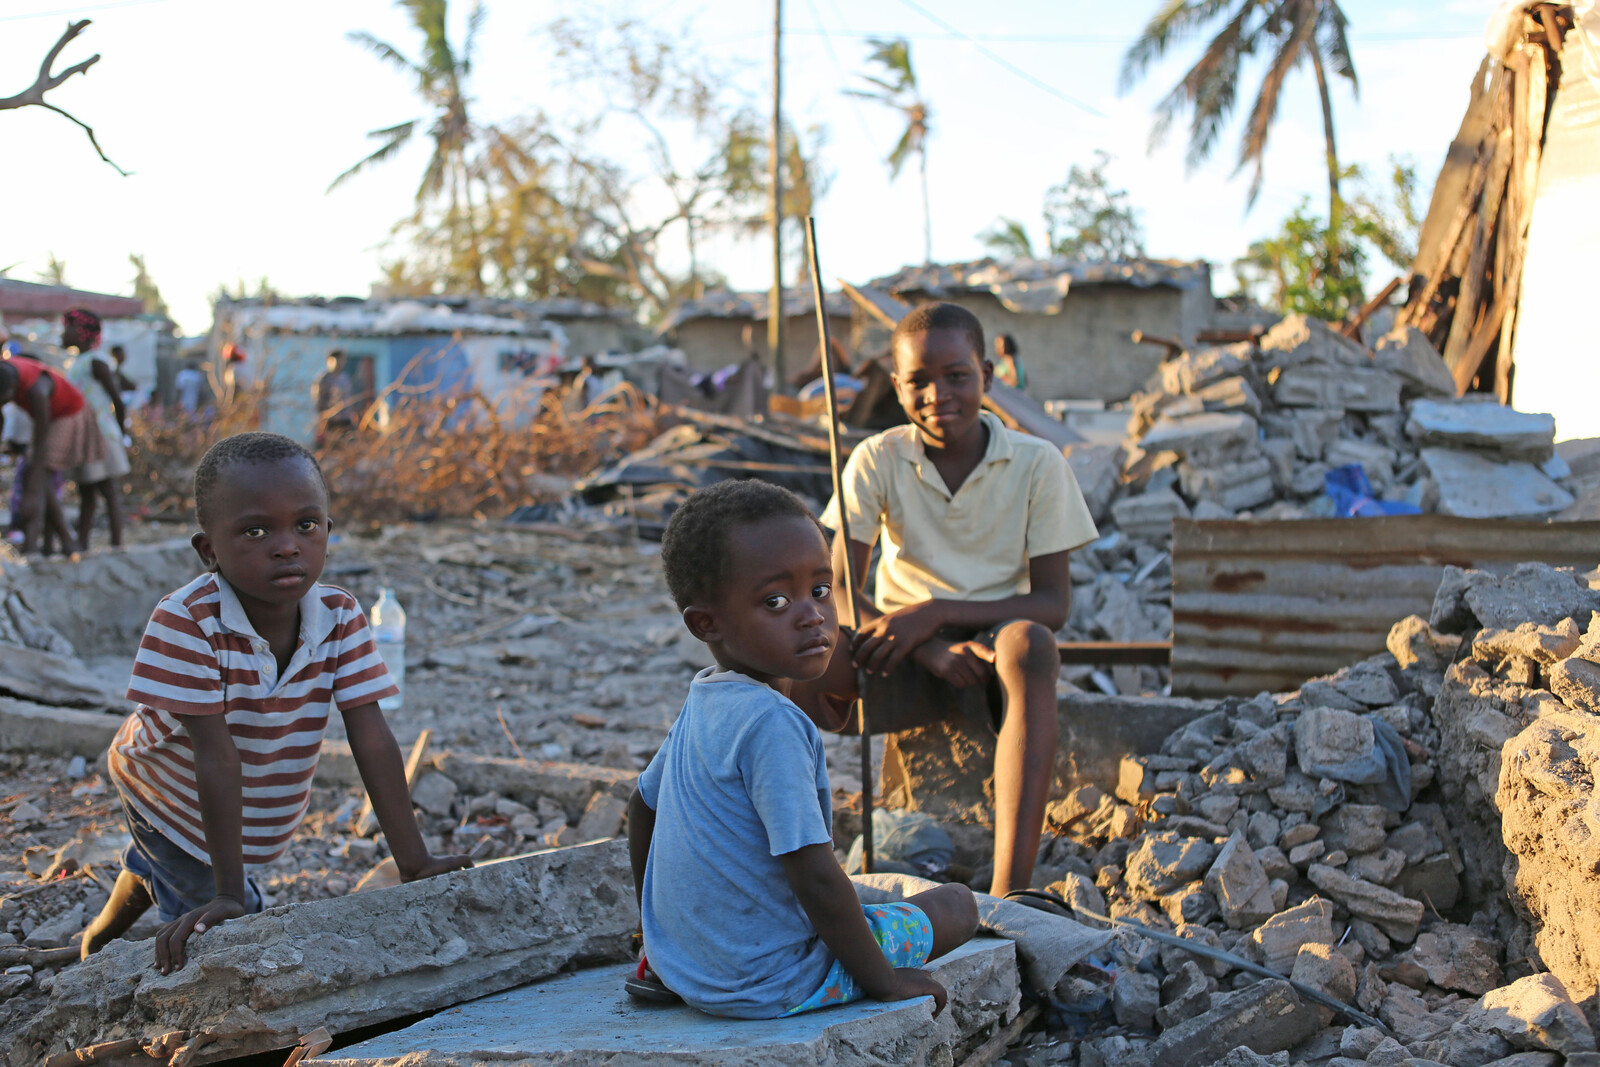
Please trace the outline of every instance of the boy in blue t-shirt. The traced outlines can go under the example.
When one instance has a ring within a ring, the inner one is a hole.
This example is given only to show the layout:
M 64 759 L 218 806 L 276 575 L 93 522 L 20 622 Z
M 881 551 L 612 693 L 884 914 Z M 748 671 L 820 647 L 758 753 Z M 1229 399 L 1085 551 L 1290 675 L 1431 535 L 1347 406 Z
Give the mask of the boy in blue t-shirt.
M 665 987 L 707 1013 L 740 1018 L 773 1018 L 858 999 L 900 1000 L 931 994 L 942 1011 L 947 993 L 920 965 L 970 940 L 978 919 L 970 890 L 952 883 L 893 904 L 862 906 L 833 852 L 829 787 L 819 729 L 787 696 L 792 681 L 815 679 L 826 669 L 838 638 L 829 546 L 817 522 L 795 495 L 765 482 L 725 481 L 693 495 L 671 518 L 662 542 L 666 581 L 690 631 L 710 648 L 718 665 L 697 674 L 681 714 L 643 776 L 628 806 L 630 850 L 650 968 Z

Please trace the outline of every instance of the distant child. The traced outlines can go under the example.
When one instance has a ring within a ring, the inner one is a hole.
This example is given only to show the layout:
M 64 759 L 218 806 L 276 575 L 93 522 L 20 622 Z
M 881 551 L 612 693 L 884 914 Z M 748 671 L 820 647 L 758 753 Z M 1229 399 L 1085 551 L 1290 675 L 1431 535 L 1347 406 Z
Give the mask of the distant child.
M 62 347 L 76 352 L 67 368 L 67 377 L 83 396 L 101 436 L 101 458 L 79 466 L 73 475 L 79 491 L 78 547 L 87 552 L 93 528 L 97 501 L 105 501 L 111 546 L 121 547 L 123 536 L 123 515 L 120 482 L 131 470 L 123 443 L 126 432 L 126 413 L 119 378 L 106 354 L 99 349 L 102 328 L 98 315 L 83 309 L 72 309 L 63 315 Z
M 859 627 L 819 679 L 797 687 L 793 698 L 825 729 L 839 729 L 856 694 L 858 667 L 902 692 L 942 688 L 953 705 L 952 688 L 987 686 L 1000 709 L 994 779 L 995 849 L 991 893 L 997 896 L 1029 886 L 1054 769 L 1058 731 L 1056 687 L 1060 666 L 1054 631 L 1066 623 L 1070 599 L 1069 552 L 1097 537 L 1095 525 L 1062 453 L 1045 440 L 1009 430 L 981 405 L 994 375 L 977 318 L 956 304 L 921 305 L 902 319 L 891 337 L 894 386 L 910 424 L 880 432 L 854 448 L 843 475 L 843 501 L 833 500 L 821 521 L 838 531 L 841 507 L 849 525 L 850 543 L 835 542 L 835 575 L 847 565 L 864 584 L 874 541 L 882 544 L 872 603 L 861 603 Z
M 931 994 L 942 1011 L 947 993 L 920 965 L 968 941 L 978 920 L 970 890 L 947 884 L 899 903 L 862 906 L 833 852 L 829 787 L 820 732 L 786 695 L 793 681 L 821 675 L 838 640 L 832 574 L 825 535 L 797 496 L 754 480 L 723 482 L 692 495 L 670 519 L 661 545 L 666 580 L 690 633 L 707 644 L 718 664 L 699 673 L 661 749 L 643 774 L 629 804 L 629 842 L 649 967 L 666 989 L 707 1013 L 738 1018 L 774 1018 L 858 999 L 898 1000 Z
M 108 753 L 111 776 L 121 796 L 132 838 L 110 900 L 82 937 L 84 958 L 125 932 L 153 902 L 165 924 L 155 939 L 156 967 L 165 974 L 184 965 L 186 938 L 232 918 L 262 910 L 261 894 L 246 870 L 282 856 L 305 813 L 329 711 L 338 707 L 363 781 L 404 881 L 471 866 L 468 856 L 432 856 L 416 827 L 398 745 L 378 709 L 378 701 L 396 693 L 355 599 L 342 589 L 320 584 L 331 529 L 326 488 L 317 462 L 300 445 L 278 434 L 244 432 L 210 447 L 196 470 L 194 490 L 199 531 L 191 540 L 207 572 L 162 600 L 150 620 L 135 662 L 129 697 L 140 705 L 121 727 Z
M 104 441 L 82 394 L 62 373 L 41 361 L 20 355 L 0 361 L 0 404 L 13 403 L 32 419 L 32 435 L 27 451 L 27 464 L 18 511 L 24 536 L 22 551 L 29 554 L 39 548 L 45 526 L 55 531 L 67 555 L 77 551 L 58 499 L 50 490 L 57 477 L 104 458 Z

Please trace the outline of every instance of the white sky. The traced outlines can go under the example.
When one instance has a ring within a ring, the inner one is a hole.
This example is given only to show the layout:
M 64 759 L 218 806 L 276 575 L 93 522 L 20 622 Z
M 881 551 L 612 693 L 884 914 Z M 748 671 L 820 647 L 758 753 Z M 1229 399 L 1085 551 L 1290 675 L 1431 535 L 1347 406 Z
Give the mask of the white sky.
M 209 328 L 208 296 L 221 284 L 261 278 L 290 295 L 367 294 L 393 221 L 406 214 L 428 150 L 423 144 L 328 195 L 327 182 L 368 151 L 365 132 L 422 114 L 404 78 L 344 39 L 347 30 L 367 29 L 413 55 L 418 43 L 400 11 L 379 0 L 96 0 L 68 9 L 58 0 L 0 0 L 0 96 L 22 90 L 70 17 L 95 20 L 58 66 L 101 52 L 101 62 L 48 97 L 94 127 L 109 155 L 134 175 L 124 179 L 97 159 L 79 128 L 40 107 L 0 113 L 0 267 L 31 281 L 53 251 L 78 288 L 131 292 L 130 252 L 143 252 L 183 331 Z M 1154 0 L 1109 5 L 1081 0 L 999 0 L 982 6 L 951 0 L 787 0 L 786 106 L 797 125 L 827 128 L 824 162 L 834 181 L 817 210 L 825 273 L 862 281 L 921 259 L 921 208 L 913 167 L 891 185 L 882 160 L 899 132 L 893 113 L 839 93 L 863 67 L 866 34 L 912 35 L 914 63 L 933 112 L 930 169 L 936 259 L 969 259 L 984 254 L 977 236 L 1002 214 L 1023 219 L 1037 236 L 1042 192 L 1102 148 L 1116 156 L 1110 174 L 1141 211 L 1150 255 L 1229 262 L 1280 222 L 1304 194 L 1325 210 L 1320 121 L 1310 72 L 1292 76 L 1268 157 L 1266 185 L 1253 212 L 1244 212 L 1248 176 L 1230 177 L 1236 129 L 1202 170 L 1184 174 L 1181 136 L 1154 154 L 1145 153 L 1152 106 L 1180 75 L 1198 46 L 1183 48 L 1126 98 L 1115 92 L 1120 54 L 1154 7 Z M 1342 157 L 1379 174 L 1391 153 L 1410 154 L 1428 188 L 1466 105 L 1468 83 L 1484 52 L 1481 33 L 1493 0 L 1345 0 L 1362 88 L 1359 102 L 1337 83 L 1334 107 Z M 739 86 L 752 94 L 766 92 L 771 7 L 756 0 L 491 0 L 472 89 L 478 118 L 497 122 L 537 108 L 562 115 L 573 97 L 553 76 L 543 27 L 560 14 L 602 7 L 690 31 L 713 56 L 744 65 Z M 764 240 L 715 243 L 711 263 L 743 288 L 764 288 L 770 253 Z M 1026 81 L 923 16 L 918 5 L 968 34 L 1042 82 L 1100 112 L 1095 116 Z

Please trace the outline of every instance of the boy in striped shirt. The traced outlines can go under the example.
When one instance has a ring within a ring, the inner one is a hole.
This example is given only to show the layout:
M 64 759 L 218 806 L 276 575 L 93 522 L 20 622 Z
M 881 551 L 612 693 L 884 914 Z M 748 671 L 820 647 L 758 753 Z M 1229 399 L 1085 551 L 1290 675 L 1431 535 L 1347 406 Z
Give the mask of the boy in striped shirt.
M 355 599 L 342 589 L 320 584 L 330 529 L 326 486 L 313 456 L 281 434 L 245 433 L 222 440 L 205 454 L 194 476 L 198 531 L 192 542 L 208 572 L 163 599 L 150 620 L 136 659 L 128 697 L 140 705 L 119 730 L 108 754 L 110 772 L 124 805 L 132 838 L 111 898 L 82 938 L 84 958 L 125 932 L 153 902 L 165 924 L 156 938 L 156 967 L 165 974 L 184 965 L 186 939 L 228 919 L 262 910 L 261 895 L 246 869 L 281 857 L 307 809 L 311 784 L 330 710 L 339 708 L 356 763 L 403 880 L 409 881 L 471 865 L 468 856 L 431 856 L 415 823 L 398 746 L 378 708 L 378 700 L 396 693 Z

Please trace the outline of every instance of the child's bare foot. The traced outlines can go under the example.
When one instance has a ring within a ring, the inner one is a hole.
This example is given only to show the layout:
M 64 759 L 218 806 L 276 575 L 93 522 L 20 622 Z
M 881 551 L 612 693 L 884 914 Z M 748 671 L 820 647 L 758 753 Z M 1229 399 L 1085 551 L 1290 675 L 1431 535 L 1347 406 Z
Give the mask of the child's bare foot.
M 79 957 L 84 960 L 127 931 L 153 903 L 142 881 L 124 869 L 119 875 L 109 899 L 102 911 L 83 933 Z

